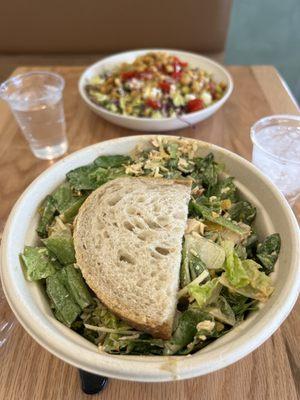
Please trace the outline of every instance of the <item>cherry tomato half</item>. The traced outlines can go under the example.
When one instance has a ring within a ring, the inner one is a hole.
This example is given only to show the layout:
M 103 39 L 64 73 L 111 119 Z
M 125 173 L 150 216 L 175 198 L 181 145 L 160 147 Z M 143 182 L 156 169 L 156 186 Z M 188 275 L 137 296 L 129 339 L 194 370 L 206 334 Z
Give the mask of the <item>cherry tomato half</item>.
M 146 105 L 150 107 L 155 110 L 159 109 L 161 108 L 161 104 L 159 102 L 152 99 L 147 99 L 146 101 Z
M 188 65 L 188 63 L 186 62 L 181 61 L 178 57 L 174 56 L 173 59 L 175 64 L 178 64 L 182 67 L 187 67 Z
M 138 77 L 139 73 L 136 71 L 126 71 L 128 72 L 123 72 L 121 75 L 121 79 L 124 81 L 134 78 Z
M 180 80 L 180 79 L 182 75 L 182 71 L 176 71 L 171 74 L 172 78 L 176 80 Z
M 161 90 L 165 93 L 169 93 L 170 91 L 170 84 L 168 82 L 164 81 L 163 81 L 158 84 L 158 85 Z
M 204 104 L 202 100 L 197 98 L 196 99 L 190 100 L 187 104 L 186 106 L 187 110 L 188 113 L 198 111 L 204 108 Z

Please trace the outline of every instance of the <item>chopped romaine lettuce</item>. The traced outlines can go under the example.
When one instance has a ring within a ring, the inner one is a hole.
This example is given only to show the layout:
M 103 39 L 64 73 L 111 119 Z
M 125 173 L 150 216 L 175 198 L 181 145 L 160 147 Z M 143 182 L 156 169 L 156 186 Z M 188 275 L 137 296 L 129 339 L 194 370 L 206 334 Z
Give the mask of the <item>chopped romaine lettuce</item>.
M 225 271 L 221 276 L 220 279 L 221 284 L 245 296 L 265 302 L 274 290 L 271 279 L 263 272 L 259 270 L 260 266 L 253 260 L 249 259 L 241 261 L 233 249 L 233 245 L 227 242 L 224 246 L 226 254 Z
M 225 252 L 223 248 L 219 245 L 211 240 L 204 237 L 195 232 L 191 232 L 193 233 L 185 235 L 185 241 L 186 251 L 188 254 L 195 255 L 201 259 L 205 266 L 209 269 L 221 269 L 225 260 Z
M 189 285 L 188 288 L 188 293 L 189 293 L 191 297 L 195 299 L 200 309 L 207 305 L 216 301 L 220 293 L 222 287 L 221 286 L 219 282 L 219 278 L 215 278 L 201 285 Z
M 235 287 L 238 288 L 243 287 L 249 284 L 249 277 L 247 273 L 243 267 L 242 262 L 239 258 L 234 250 L 234 244 L 228 241 L 224 241 L 222 244 L 225 251 L 226 257 L 225 263 L 224 265 L 226 277 L 229 282 Z

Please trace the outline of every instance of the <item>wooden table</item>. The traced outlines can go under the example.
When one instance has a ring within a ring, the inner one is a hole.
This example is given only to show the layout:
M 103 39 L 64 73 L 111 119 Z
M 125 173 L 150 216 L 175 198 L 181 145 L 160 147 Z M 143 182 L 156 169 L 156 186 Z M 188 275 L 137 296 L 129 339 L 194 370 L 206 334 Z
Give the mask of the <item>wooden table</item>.
M 231 366 L 207 376 L 179 382 L 150 384 L 120 381 L 111 379 L 107 388 L 97 397 L 106 400 L 194 400 L 199 399 L 246 400 L 295 400 L 300 398 L 300 353 L 299 349 L 300 335 L 300 301 L 278 331 L 258 349 L 245 358 Z M 195 129 L 187 128 L 180 131 L 180 135 L 205 140 L 229 149 L 248 159 L 251 157 L 251 145 L 249 137 L 249 130 L 252 124 L 265 115 L 285 113 L 298 114 L 299 110 L 280 77 L 274 68 L 269 66 L 249 67 L 232 66 L 228 68 L 232 74 L 235 86 L 234 92 L 226 105 L 211 118 L 197 125 Z M 23 329 L 15 320 L 15 325 L 6 343 L 0 350 L 0 400 L 51 400 L 87 399 L 90 397 L 81 393 L 77 370 L 61 361 L 39 346 Z M 34 158 L 20 132 L 7 106 L 1 102 L 0 107 L 0 188 L 1 198 L 0 221 L 0 233 L 2 231 L 10 209 L 21 193 L 33 179 L 52 163 Z M 42 67 L 62 74 L 66 80 L 65 97 L 65 111 L 71 152 L 91 144 L 108 139 L 138 133 L 108 123 L 92 113 L 80 99 L 77 89 L 77 81 L 84 67 Z M 0 312 L 8 318 L 13 318 L 6 304 Z M 17 68 L 17 74 L 34 68 Z

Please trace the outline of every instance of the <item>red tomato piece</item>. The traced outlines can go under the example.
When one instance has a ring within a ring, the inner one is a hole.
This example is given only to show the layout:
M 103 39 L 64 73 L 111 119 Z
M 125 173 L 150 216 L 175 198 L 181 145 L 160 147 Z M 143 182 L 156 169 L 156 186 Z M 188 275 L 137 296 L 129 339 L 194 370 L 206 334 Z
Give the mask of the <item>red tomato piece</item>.
M 160 109 L 161 107 L 161 106 L 159 102 L 152 99 L 147 99 L 146 101 L 146 105 L 150 107 L 155 110 Z
M 176 71 L 171 74 L 171 75 L 173 79 L 178 80 L 180 79 L 182 75 L 182 71 Z
M 161 90 L 165 93 L 169 93 L 170 89 L 170 84 L 168 82 L 164 81 L 163 81 L 158 84 L 158 85 Z
M 202 100 L 197 98 L 196 99 L 190 100 L 187 104 L 186 106 L 187 110 L 188 113 L 198 111 L 204 108 L 204 104 Z
M 175 64 L 177 64 L 181 67 L 187 67 L 188 65 L 188 63 L 186 62 L 181 61 L 178 57 L 174 56 L 173 59 Z
M 126 71 L 128 72 L 123 72 L 121 75 L 121 79 L 125 81 L 130 79 L 138 77 L 139 73 L 136 71 Z

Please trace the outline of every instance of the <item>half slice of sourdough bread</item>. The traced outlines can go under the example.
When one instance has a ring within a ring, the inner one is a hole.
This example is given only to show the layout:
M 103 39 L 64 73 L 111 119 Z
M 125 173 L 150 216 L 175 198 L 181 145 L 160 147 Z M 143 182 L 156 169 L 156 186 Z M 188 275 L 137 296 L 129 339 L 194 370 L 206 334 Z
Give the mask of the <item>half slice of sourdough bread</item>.
M 161 178 L 123 177 L 108 182 L 92 193 L 81 207 L 74 226 L 74 240 L 77 263 L 87 283 L 101 301 L 114 313 L 137 329 L 150 333 L 155 337 L 166 339 L 170 338 L 176 306 L 183 235 L 186 225 L 191 188 L 191 180 L 170 180 Z

